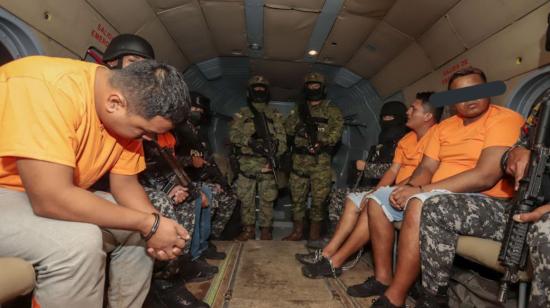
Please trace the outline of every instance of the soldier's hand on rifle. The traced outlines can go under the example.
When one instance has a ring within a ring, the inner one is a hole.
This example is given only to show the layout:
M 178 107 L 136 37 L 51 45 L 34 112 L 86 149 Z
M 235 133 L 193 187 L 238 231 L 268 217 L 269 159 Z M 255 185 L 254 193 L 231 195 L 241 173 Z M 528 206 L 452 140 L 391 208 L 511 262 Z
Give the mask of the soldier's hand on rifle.
M 519 182 L 524 176 L 529 162 L 530 154 L 530 150 L 520 146 L 519 146 L 512 149 L 509 154 L 507 163 L 506 168 L 506 172 L 510 175 L 514 176 L 515 182 L 515 190 L 519 189 Z
M 202 168 L 206 163 L 206 162 L 203 157 L 199 156 L 192 156 L 191 159 L 192 166 L 195 168 Z
M 316 143 L 316 144 L 312 146 L 309 148 L 309 152 L 312 154 L 316 154 L 320 148 L 321 147 L 319 143 Z
M 535 222 L 539 220 L 543 215 L 550 212 L 550 204 L 545 204 L 547 205 L 540 206 L 533 211 L 528 213 L 518 214 L 514 215 L 513 218 L 516 221 L 521 223 L 524 222 Z
M 187 198 L 189 194 L 188 192 L 188 188 L 184 187 L 180 185 L 176 185 L 175 187 L 171 189 L 168 195 L 169 197 L 173 199 L 176 204 L 180 204 L 181 203 Z
M 157 230 L 151 238 L 147 242 L 147 252 L 154 258 L 160 260 L 168 260 L 176 258 L 180 254 L 186 243 L 186 241 L 190 241 L 190 237 L 186 229 L 182 227 L 179 223 L 171 219 L 160 216 Z M 142 234 L 147 234 L 151 229 L 154 222 L 154 218 L 151 214 L 151 218 L 146 225 Z
M 260 173 L 267 173 L 272 171 L 272 166 L 270 164 L 266 164 L 265 166 L 264 164 L 264 168 L 263 166 L 260 171 L 262 172 Z
M 249 142 L 249 146 L 251 147 L 254 152 L 259 153 L 266 153 L 266 150 L 264 142 L 262 139 L 251 138 Z
M 360 171 L 366 170 L 365 169 L 366 165 L 366 161 L 364 160 L 357 160 L 356 163 L 356 169 Z

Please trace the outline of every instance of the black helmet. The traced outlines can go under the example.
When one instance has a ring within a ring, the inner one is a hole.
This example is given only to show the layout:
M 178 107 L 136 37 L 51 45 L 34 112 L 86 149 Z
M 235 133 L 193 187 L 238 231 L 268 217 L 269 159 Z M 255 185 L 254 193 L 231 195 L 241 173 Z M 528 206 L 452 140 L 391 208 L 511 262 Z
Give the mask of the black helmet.
M 131 34 L 121 34 L 112 39 L 112 40 L 107 47 L 103 56 L 103 62 L 111 61 L 117 59 L 126 55 L 137 55 L 147 59 L 154 59 L 155 57 L 154 51 L 151 45 L 148 41 L 141 37 L 137 35 Z

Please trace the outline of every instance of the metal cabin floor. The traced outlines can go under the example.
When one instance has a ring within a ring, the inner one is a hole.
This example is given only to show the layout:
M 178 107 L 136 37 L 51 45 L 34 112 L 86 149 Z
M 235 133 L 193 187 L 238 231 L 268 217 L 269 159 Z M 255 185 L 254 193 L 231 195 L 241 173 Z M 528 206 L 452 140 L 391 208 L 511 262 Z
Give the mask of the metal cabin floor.
M 236 242 L 216 242 L 218 249 L 227 252 L 227 259 L 217 262 L 209 260 L 209 263 L 218 265 L 220 270 L 213 280 L 208 282 L 188 284 L 188 288 L 197 296 L 215 308 L 222 307 L 228 307 L 232 308 L 243 307 L 265 308 L 272 307 L 309 307 L 313 308 L 322 307 L 370 307 L 373 298 L 351 298 L 346 293 L 346 287 L 355 284 L 363 282 L 368 276 L 372 275 L 372 267 L 369 263 L 369 258 L 363 257 L 353 269 L 345 272 L 337 279 L 309 279 L 304 277 L 301 272 L 301 264 L 295 259 L 294 254 L 307 251 L 303 242 L 261 241 L 249 241 L 244 243 Z

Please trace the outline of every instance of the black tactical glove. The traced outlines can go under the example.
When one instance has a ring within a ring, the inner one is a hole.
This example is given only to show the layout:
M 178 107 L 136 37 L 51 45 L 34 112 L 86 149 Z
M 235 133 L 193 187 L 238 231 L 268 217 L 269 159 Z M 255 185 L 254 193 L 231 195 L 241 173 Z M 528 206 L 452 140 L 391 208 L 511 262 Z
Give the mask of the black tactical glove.
M 261 139 L 251 138 L 248 144 L 252 150 L 256 153 L 260 154 L 264 154 L 268 153 L 268 148 L 266 148 L 266 142 L 263 142 L 265 141 Z

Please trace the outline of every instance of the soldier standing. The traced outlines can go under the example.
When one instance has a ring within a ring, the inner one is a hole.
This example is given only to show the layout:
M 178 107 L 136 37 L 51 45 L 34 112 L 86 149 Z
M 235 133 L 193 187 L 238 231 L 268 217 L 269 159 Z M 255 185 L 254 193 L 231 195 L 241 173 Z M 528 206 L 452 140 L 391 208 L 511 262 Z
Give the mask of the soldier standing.
M 269 84 L 266 78 L 262 76 L 254 76 L 248 81 L 247 100 L 247 107 L 243 107 L 239 112 L 235 114 L 229 132 L 230 140 L 236 149 L 239 166 L 239 173 L 235 184 L 237 196 L 241 202 L 241 217 L 243 224 L 243 230 L 237 239 L 243 241 L 255 238 L 255 198 L 257 190 L 260 205 L 259 222 L 261 230 L 261 240 L 272 240 L 272 223 L 273 201 L 277 198 L 278 190 L 275 176 L 274 161 L 286 151 L 286 138 L 282 115 L 276 110 L 268 105 L 270 99 Z M 261 135 L 262 130 L 266 136 Z
M 331 158 L 334 147 L 341 138 L 343 127 L 343 116 L 338 108 L 325 99 L 326 95 L 325 80 L 324 76 L 318 73 L 310 73 L 305 77 L 304 92 L 306 103 L 300 103 L 291 112 L 285 123 L 286 132 L 289 136 L 289 140 L 293 140 L 292 157 L 292 171 L 290 176 L 289 183 L 293 207 L 293 213 L 294 227 L 292 233 L 282 240 L 300 241 L 303 234 L 303 221 L 305 214 L 306 202 L 309 188 L 311 188 L 312 202 L 310 217 L 311 222 L 309 240 L 316 241 L 320 236 L 320 224 L 323 219 L 323 211 L 322 207 L 331 189 L 332 174 L 331 169 Z

